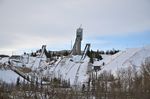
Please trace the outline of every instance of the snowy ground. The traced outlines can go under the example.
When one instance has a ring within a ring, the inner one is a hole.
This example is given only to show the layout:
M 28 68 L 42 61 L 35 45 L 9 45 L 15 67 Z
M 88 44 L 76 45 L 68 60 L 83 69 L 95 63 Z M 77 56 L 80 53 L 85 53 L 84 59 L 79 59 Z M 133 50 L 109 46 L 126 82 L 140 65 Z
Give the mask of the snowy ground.
M 51 77 L 60 77 L 66 80 L 70 80 L 71 85 L 78 84 L 85 82 L 89 76 L 89 75 L 87 72 L 89 64 L 88 65 L 89 59 L 87 56 L 84 60 L 81 60 L 81 56 L 79 55 L 75 55 L 77 56 L 71 56 L 63 58 L 59 58 L 56 62 L 52 61 L 50 63 L 52 64 L 48 64 L 45 57 L 39 58 L 41 57 L 27 57 L 25 56 L 22 62 L 23 63 L 16 64 L 16 66 L 22 66 L 24 63 L 26 67 L 30 68 L 37 73 L 36 76 L 40 78 L 44 76 Z M 102 70 L 97 73 L 99 74 L 105 70 L 107 71 L 111 71 L 114 75 L 118 69 L 123 68 L 131 67 L 135 69 L 139 69 L 141 65 L 145 60 L 148 57 L 150 57 L 150 48 L 148 45 L 147 47 L 137 48 L 133 48 L 127 49 L 118 53 L 114 55 L 102 55 L 103 59 L 103 60 L 94 62 L 93 66 L 102 66 Z M 16 82 L 16 80 L 18 76 L 17 74 L 10 70 L 0 70 L 0 79 L 5 81 L 9 83 L 14 82 Z M 2 58 L 4 59 L 0 59 L 0 64 L 8 63 L 8 58 Z M 104 61 L 105 65 L 103 67 L 102 65 Z
M 101 73 L 103 71 L 111 71 L 114 75 L 118 69 L 131 67 L 132 68 L 138 70 L 140 67 L 142 63 L 144 63 L 146 58 L 149 57 L 150 57 L 150 47 L 144 47 L 142 48 L 133 48 L 127 49 L 124 51 L 120 52 L 117 54 L 111 56 L 111 58 L 109 57 L 107 61 L 107 59 L 103 62 L 105 62 L 105 66 L 103 67 L 102 71 L 98 72 Z
M 0 70 L 0 80 L 8 83 L 16 83 L 17 79 L 18 76 L 19 78 L 19 75 L 14 72 L 10 70 Z M 21 77 L 20 78 L 21 80 Z
M 9 57 L 5 57 L 3 58 L 0 59 L 0 64 L 8 63 Z
M 62 79 L 70 80 L 70 82 L 73 86 L 74 83 L 80 83 L 84 82 L 87 78 L 88 77 L 87 72 L 87 70 L 89 59 L 87 56 L 84 60 L 80 60 L 81 58 L 81 56 L 73 56 L 69 58 L 65 58 L 61 60 L 60 60 L 59 64 L 58 64 L 49 70 L 53 73 L 53 76 L 60 77 L 64 78 Z

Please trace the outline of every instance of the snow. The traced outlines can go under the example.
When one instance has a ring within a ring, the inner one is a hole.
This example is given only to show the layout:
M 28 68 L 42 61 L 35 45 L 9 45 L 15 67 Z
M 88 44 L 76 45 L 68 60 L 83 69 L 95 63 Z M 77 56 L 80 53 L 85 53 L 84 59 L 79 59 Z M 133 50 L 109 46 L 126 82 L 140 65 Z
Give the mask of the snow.
M 81 56 L 79 55 L 75 55 L 77 56 L 73 56 L 69 58 L 67 57 L 61 60 L 57 66 L 54 66 L 56 67 L 51 69 L 54 69 L 50 71 L 52 71 L 54 76 L 59 77 L 61 77 L 67 80 L 70 80 L 70 83 L 73 84 L 76 82 L 77 83 L 79 83 L 85 81 L 88 75 L 86 74 L 87 70 L 87 69 L 89 58 L 86 57 L 84 60 L 80 60 L 81 58 Z
M 1 80 L 8 83 L 16 83 L 17 79 L 18 76 L 19 78 L 19 75 L 14 72 L 10 70 L 0 70 L 0 80 Z M 21 78 L 21 77 L 20 76 L 20 78 Z
M 37 57 L 32 57 L 24 56 L 22 62 L 23 63 L 13 63 L 17 66 L 22 66 L 23 64 L 27 67 L 33 69 L 31 70 L 36 72 L 36 75 L 39 79 L 44 76 L 47 77 L 61 77 L 62 79 L 69 80 L 71 85 L 81 84 L 87 81 L 87 80 L 89 76 L 88 71 L 90 70 L 88 69 L 92 67 L 91 63 L 89 66 L 89 57 L 86 56 L 85 59 L 81 59 L 82 56 L 80 55 L 74 55 L 70 56 L 64 57 L 59 57 L 55 62 L 54 60 L 48 63 L 47 64 L 45 56 Z M 129 48 L 123 51 L 121 51 L 114 55 L 102 55 L 103 59 L 99 61 L 94 61 L 93 66 L 102 66 L 102 70 L 98 72 L 98 74 L 102 73 L 104 71 L 111 71 L 115 76 L 116 71 L 121 68 L 128 68 L 129 66 L 137 70 L 138 70 L 147 57 L 150 59 L 150 46 L 145 46 L 147 47 L 137 48 Z M 10 70 L 0 70 L 0 79 L 5 81 L 9 83 L 14 82 L 16 82 L 16 80 L 19 75 Z M 8 63 L 9 58 L 2 58 L 0 61 L 1 64 L 6 63 Z M 103 64 L 104 61 L 104 66 Z
M 150 57 L 150 53 L 148 52 L 150 52 L 150 48 L 148 47 L 145 47 L 141 48 L 131 48 L 127 49 L 124 51 L 118 53 L 118 55 L 114 55 L 110 56 L 112 57 L 111 61 L 109 57 L 108 60 L 104 61 L 105 62 L 105 66 L 103 67 L 102 71 L 98 72 L 100 73 L 104 71 L 111 71 L 114 75 L 118 69 L 123 68 L 128 68 L 129 66 L 135 69 L 139 69 L 141 65 L 145 60 L 147 57 Z
M 8 63 L 9 57 L 3 57 L 5 58 L 1 58 L 0 61 L 1 64 Z

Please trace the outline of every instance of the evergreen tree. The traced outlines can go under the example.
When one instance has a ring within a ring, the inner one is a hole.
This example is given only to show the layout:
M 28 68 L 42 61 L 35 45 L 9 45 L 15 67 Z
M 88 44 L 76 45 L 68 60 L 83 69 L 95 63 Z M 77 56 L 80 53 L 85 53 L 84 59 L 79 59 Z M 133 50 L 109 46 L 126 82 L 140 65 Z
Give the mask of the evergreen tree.
M 16 84 L 17 86 L 20 85 L 20 79 L 21 78 L 17 77 L 17 81 Z
M 47 57 L 48 57 L 48 53 L 46 48 L 45 47 L 44 52 L 46 56 Z
M 36 53 L 32 52 L 31 55 L 32 57 L 36 57 L 37 56 Z
M 110 51 L 108 49 L 106 52 L 106 55 L 109 55 L 110 53 Z
M 100 54 L 105 54 L 105 52 L 104 51 L 100 51 Z
M 112 55 L 114 54 L 113 50 L 110 50 L 109 54 Z
M 99 60 L 97 61 L 104 59 L 102 57 L 99 53 L 99 51 L 97 51 L 95 55 L 95 59 L 96 58 Z
M 91 52 L 88 50 L 86 54 L 87 54 L 88 57 L 91 57 Z
M 69 55 L 68 51 L 66 51 L 62 54 L 65 56 L 68 56 Z
M 56 56 L 55 52 L 53 52 L 52 55 L 52 57 Z
M 90 63 L 94 64 L 92 63 L 94 63 L 93 57 L 90 57 Z
M 97 54 L 96 59 L 97 57 L 98 61 L 103 59 L 101 55 L 99 54 Z

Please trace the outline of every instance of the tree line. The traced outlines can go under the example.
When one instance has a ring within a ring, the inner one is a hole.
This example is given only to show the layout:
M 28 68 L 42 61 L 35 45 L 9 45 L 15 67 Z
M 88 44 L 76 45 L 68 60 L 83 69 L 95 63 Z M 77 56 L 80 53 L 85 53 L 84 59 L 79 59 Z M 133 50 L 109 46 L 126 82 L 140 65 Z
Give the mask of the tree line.
M 150 62 L 146 62 L 141 66 L 140 71 L 138 71 L 130 67 L 125 69 L 120 69 L 116 72 L 115 76 L 110 72 L 112 71 L 105 71 L 101 73 L 98 77 L 98 79 L 94 78 L 92 78 L 92 84 L 87 86 L 89 87 L 90 85 L 91 92 L 88 93 L 92 95 L 93 95 L 97 98 L 95 99 L 150 99 Z M 89 89 L 88 87 L 87 89 Z
M 91 74 L 88 81 L 82 85 L 76 86 L 78 88 L 75 88 L 69 84 L 69 80 L 67 81 L 60 79 L 62 78 L 56 79 L 58 78 L 51 79 L 51 83 L 47 84 L 48 85 L 40 84 L 35 84 L 27 82 L 19 82 L 19 78 L 16 83 L 17 84 L 12 84 L 0 83 L 0 99 L 94 99 L 143 99 L 150 99 L 150 62 L 146 61 L 141 67 L 140 70 L 136 70 L 130 67 L 125 69 L 118 69 L 115 75 L 113 74 L 109 71 L 103 71 L 98 77 L 94 77 L 97 76 L 93 73 L 91 73 Z M 64 87 L 61 86 L 64 85 Z

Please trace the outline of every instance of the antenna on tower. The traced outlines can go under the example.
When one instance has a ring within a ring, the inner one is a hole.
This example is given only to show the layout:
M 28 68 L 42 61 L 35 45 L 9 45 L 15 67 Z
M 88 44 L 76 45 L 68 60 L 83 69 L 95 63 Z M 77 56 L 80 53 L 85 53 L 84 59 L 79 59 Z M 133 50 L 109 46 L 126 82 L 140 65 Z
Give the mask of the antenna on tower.
M 82 26 L 82 25 L 81 23 L 79 28 L 83 27 Z

